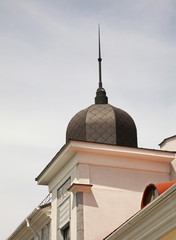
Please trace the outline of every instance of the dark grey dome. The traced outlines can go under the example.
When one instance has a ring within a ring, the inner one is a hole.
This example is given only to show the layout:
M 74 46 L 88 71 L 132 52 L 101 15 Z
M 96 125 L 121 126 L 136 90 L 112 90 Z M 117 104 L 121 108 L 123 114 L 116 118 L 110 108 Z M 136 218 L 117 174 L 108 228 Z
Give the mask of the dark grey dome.
M 137 132 L 135 124 L 133 120 L 128 113 L 124 111 L 109 104 L 95 104 L 79 112 L 73 117 L 68 125 L 66 135 L 66 141 L 71 140 L 76 140 L 90 142 L 109 144 L 122 146 L 133 147 L 137 147 Z
M 66 141 L 71 140 L 76 140 L 90 142 L 108 144 L 123 146 L 132 147 L 137 147 L 137 132 L 135 124 L 133 120 L 129 115 L 129 114 L 124 111 L 109 104 L 108 105 L 108 100 L 105 89 L 102 86 L 101 62 L 102 60 L 101 56 L 100 41 L 100 28 L 99 31 L 99 56 L 98 60 L 99 66 L 99 86 L 96 92 L 95 104 L 79 112 L 73 117 L 68 125 L 66 135 Z

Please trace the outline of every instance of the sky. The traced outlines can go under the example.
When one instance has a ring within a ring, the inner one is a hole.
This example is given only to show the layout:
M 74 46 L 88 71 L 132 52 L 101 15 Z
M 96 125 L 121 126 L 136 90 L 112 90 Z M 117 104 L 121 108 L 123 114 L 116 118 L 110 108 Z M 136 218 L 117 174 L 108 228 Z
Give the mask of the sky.
M 124 110 L 130 114 L 136 123 L 138 134 L 138 146 L 144 148 L 159 149 L 158 145 L 163 139 L 175 135 L 176 103 L 175 99 L 176 75 L 176 1 L 170 0 L 84 0 L 0 0 L 0 113 L 0 158 L 1 166 L 0 170 L 1 206 L 0 226 L 1 239 L 6 239 L 18 226 L 48 194 L 48 186 L 38 186 L 35 179 L 65 143 L 65 135 L 67 126 L 72 117 L 79 111 L 93 104 L 98 82 L 98 24 L 101 23 L 102 71 L 103 88 L 105 88 L 110 104 Z

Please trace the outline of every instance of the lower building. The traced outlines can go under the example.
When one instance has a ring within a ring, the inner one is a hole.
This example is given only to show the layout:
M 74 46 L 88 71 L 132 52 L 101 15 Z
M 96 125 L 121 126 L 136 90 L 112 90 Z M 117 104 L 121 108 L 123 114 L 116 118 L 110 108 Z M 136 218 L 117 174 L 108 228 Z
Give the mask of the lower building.
M 9 240 L 50 240 L 51 238 L 51 229 L 50 224 L 51 226 L 51 220 L 50 216 L 51 212 L 51 203 L 46 203 L 48 204 L 41 205 L 34 209 L 32 213 L 26 217 L 26 218 L 19 226 L 15 231 L 8 239 Z

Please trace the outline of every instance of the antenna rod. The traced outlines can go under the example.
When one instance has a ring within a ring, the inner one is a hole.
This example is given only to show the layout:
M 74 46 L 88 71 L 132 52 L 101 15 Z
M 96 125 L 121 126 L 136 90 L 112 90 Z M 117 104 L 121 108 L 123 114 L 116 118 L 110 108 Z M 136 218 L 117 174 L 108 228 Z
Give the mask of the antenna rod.
M 101 53 L 100 38 L 100 26 L 98 23 L 98 38 L 99 54 L 98 60 L 99 64 L 99 87 L 96 92 L 95 103 L 96 104 L 108 104 L 108 98 L 107 98 L 105 89 L 102 86 L 102 82 L 101 67 L 101 60 L 102 62 Z
M 101 65 L 101 60 L 102 62 L 101 53 L 100 38 L 100 24 L 98 24 L 98 35 L 99 49 L 99 56 L 98 60 L 99 64 L 99 88 L 102 88 L 102 80 Z

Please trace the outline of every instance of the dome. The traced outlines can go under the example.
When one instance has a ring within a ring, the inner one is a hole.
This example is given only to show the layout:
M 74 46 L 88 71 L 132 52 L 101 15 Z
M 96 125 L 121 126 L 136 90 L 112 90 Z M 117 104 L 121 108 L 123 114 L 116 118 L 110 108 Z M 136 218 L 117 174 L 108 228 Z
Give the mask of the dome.
M 99 56 L 98 60 L 99 66 L 99 87 L 96 92 L 95 103 L 89 107 L 77 113 L 71 120 L 68 125 L 66 133 L 66 141 L 73 140 L 107 144 L 123 146 L 130 147 L 137 147 L 137 132 L 135 124 L 133 120 L 128 113 L 120 109 L 108 104 L 108 100 L 105 89 L 102 86 L 101 62 L 102 60 L 101 56 L 100 43 L 100 31 L 99 33 Z
M 90 142 L 108 144 L 123 146 L 132 147 L 137 147 L 137 132 L 135 124 L 133 120 L 128 113 L 124 111 L 109 104 L 95 104 L 77 113 L 71 120 L 68 125 L 66 135 L 66 141 L 71 140 L 76 140 Z

